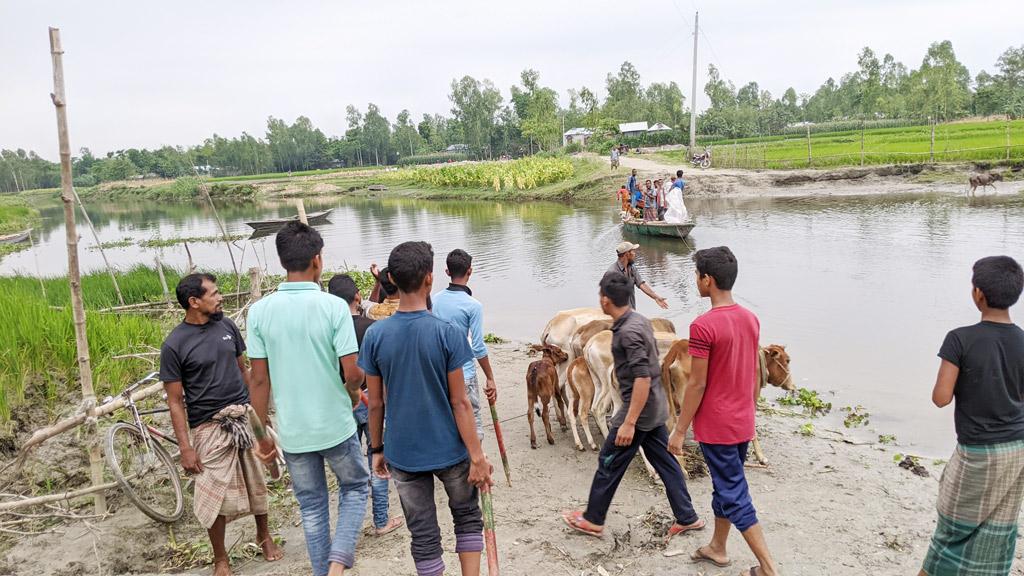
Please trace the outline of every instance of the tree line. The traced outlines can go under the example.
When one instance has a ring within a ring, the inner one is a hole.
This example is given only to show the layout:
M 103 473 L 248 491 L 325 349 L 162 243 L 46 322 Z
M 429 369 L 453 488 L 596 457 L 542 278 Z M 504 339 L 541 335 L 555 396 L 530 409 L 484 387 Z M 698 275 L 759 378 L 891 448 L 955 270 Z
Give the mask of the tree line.
M 450 114 L 423 114 L 418 123 L 408 109 L 401 110 L 392 122 L 376 104 L 369 103 L 364 110 L 349 104 L 345 111 L 347 129 L 342 136 L 328 136 L 304 116 L 291 123 L 270 116 L 263 137 L 247 134 L 230 139 L 216 134 L 194 146 L 116 150 L 99 159 L 84 147 L 74 159 L 74 175 L 78 186 L 145 176 L 173 178 L 195 174 L 225 176 L 285 172 L 348 166 L 390 165 L 406 159 L 450 149 L 478 158 L 514 157 L 559 149 L 564 129 L 583 127 L 594 129 L 596 150 L 615 142 L 619 123 L 637 121 L 666 124 L 674 131 L 658 139 L 685 142 L 690 118 L 683 92 L 676 82 L 644 84 L 636 68 L 628 61 L 606 76 L 603 91 L 585 87 L 568 90 L 564 104 L 556 90 L 543 85 L 537 70 L 525 69 L 506 95 L 490 80 L 466 76 L 450 81 Z M 796 123 L 853 120 L 900 119 L 946 121 L 967 116 L 1003 114 L 1013 118 L 1024 117 L 1024 45 L 1007 49 L 996 61 L 992 73 L 982 70 L 973 77 L 957 58 L 950 41 L 931 44 L 918 68 L 909 68 L 889 54 L 880 57 L 867 46 L 858 53 L 856 70 L 824 82 L 813 94 L 800 94 L 790 87 L 778 99 L 753 80 L 738 88 L 710 64 L 704 91 L 710 105 L 697 117 L 697 129 L 703 137 L 733 138 L 777 134 Z M 6 192 L 59 186 L 59 165 L 20 149 L 0 151 L 0 191 Z

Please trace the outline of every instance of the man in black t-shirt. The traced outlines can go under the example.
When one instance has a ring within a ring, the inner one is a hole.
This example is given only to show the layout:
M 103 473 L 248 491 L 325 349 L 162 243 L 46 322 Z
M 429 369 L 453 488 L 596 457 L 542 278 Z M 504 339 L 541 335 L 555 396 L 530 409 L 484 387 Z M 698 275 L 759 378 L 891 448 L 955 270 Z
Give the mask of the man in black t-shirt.
M 347 274 L 335 274 L 328 283 L 328 292 L 343 300 L 352 315 L 354 328 L 358 345 L 362 348 L 363 338 L 367 329 L 376 321 L 361 314 L 360 308 L 362 301 L 361 293 L 352 277 Z M 371 474 L 370 483 L 375 535 L 384 535 L 402 526 L 404 521 L 399 517 L 389 519 L 389 483 L 387 479 Z M 357 433 L 369 443 L 368 426 L 368 408 L 364 399 L 354 408 L 353 415 L 357 424 Z M 372 468 L 372 462 L 368 454 L 368 465 Z M 365 381 L 361 390 L 366 391 Z
M 214 576 L 231 575 L 228 555 L 223 545 L 226 522 L 252 513 L 256 518 L 257 536 L 267 562 L 279 559 L 284 555 L 269 532 L 267 492 L 261 467 L 251 449 L 253 444 L 248 418 L 249 393 L 244 341 L 236 325 L 222 314 L 222 297 L 217 287 L 215 277 L 208 274 L 191 274 L 181 279 L 176 289 L 176 296 L 185 313 L 184 321 L 174 328 L 161 347 L 160 378 L 164 383 L 172 422 L 181 453 L 181 463 L 186 472 L 197 475 L 195 482 L 194 513 L 209 533 L 214 554 Z
M 933 394 L 933 401 L 940 409 L 955 400 L 954 420 L 959 443 L 943 473 L 939 489 L 938 522 L 920 574 L 933 576 L 947 574 L 1008 574 L 1011 568 L 1017 536 L 1018 517 L 1024 497 L 1024 330 L 1012 323 L 1009 312 L 1024 290 L 1024 271 L 1016 261 L 1006 255 L 980 259 L 973 267 L 973 300 L 982 316 L 978 324 L 955 329 L 947 335 L 938 355 L 942 360 Z

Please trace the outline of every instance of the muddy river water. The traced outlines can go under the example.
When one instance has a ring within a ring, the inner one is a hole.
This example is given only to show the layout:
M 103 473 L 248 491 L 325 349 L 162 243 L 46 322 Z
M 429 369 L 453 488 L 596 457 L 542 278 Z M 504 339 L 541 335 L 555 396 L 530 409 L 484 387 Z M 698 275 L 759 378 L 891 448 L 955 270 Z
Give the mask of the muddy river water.
M 947 329 L 978 321 L 970 296 L 971 263 L 982 256 L 1006 253 L 1024 262 L 1024 196 L 1001 196 L 969 201 L 961 196 L 914 196 L 687 199 L 688 208 L 698 221 L 689 242 L 625 237 L 641 244 L 637 262 L 651 286 L 669 300 L 670 310 L 661 313 L 647 296 L 637 294 L 641 313 L 671 318 L 684 337 L 690 320 L 711 306 L 696 293 L 691 255 L 695 248 L 728 244 L 739 258 L 740 272 L 734 294 L 761 318 L 762 342 L 786 344 L 797 384 L 819 391 L 836 410 L 816 427 L 842 429 L 840 407 L 861 405 L 870 414 L 868 426 L 849 432 L 865 440 L 892 433 L 910 452 L 945 457 L 954 442 L 951 407 L 939 411 L 929 401 L 938 361 L 935 355 Z M 624 237 L 612 205 L 567 206 L 554 203 L 520 203 L 339 199 L 305 202 L 308 211 L 334 207 L 329 223 L 321 226 L 328 268 L 368 267 L 371 262 L 384 263 L 391 248 L 404 240 L 423 239 L 435 247 L 435 280 L 443 285 L 444 255 L 453 248 L 462 247 L 474 256 L 473 292 L 485 305 L 485 330 L 507 338 L 536 341 L 547 320 L 559 309 L 596 305 L 597 281 L 615 258 L 614 248 Z M 202 206 L 114 203 L 88 206 L 102 241 L 215 235 L 218 229 L 210 211 Z M 66 269 L 61 208 L 45 208 L 35 254 L 29 250 L 0 259 L 0 273 L 59 275 Z M 165 264 L 183 268 L 187 260 L 182 245 L 148 250 L 135 245 L 107 250 L 118 267 L 152 263 L 158 253 Z M 232 234 L 249 233 L 245 221 L 295 214 L 290 204 L 221 206 L 220 213 Z M 272 237 L 235 243 L 242 268 L 259 265 L 280 273 Z M 202 269 L 227 270 L 232 266 L 222 243 L 190 244 L 193 258 Z M 98 251 L 82 250 L 84 271 L 102 267 Z M 83 227 L 83 246 L 94 243 Z M 1018 304 L 1013 311 L 1021 321 L 1024 311 Z M 794 419 L 794 430 L 806 420 Z

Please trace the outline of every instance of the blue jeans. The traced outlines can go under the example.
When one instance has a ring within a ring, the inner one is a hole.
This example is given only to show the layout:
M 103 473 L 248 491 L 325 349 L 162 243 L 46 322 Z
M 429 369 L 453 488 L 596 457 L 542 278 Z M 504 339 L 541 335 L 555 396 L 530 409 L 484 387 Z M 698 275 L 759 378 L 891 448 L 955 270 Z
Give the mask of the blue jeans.
M 483 438 L 483 432 L 482 421 L 480 412 L 481 408 L 481 398 L 478 377 L 475 375 L 465 381 L 466 390 L 469 397 L 474 414 L 477 435 L 481 441 Z
M 295 497 L 299 504 L 308 553 L 315 576 L 322 576 L 328 573 L 330 562 L 336 562 L 348 568 L 353 567 L 356 543 L 364 519 L 368 494 L 369 471 L 360 449 L 360 444 L 357 433 L 332 448 L 308 453 L 283 453 L 292 481 Z M 336 476 L 339 488 L 338 519 L 333 540 L 331 536 L 328 487 L 324 466 L 325 461 Z
M 385 527 L 389 518 L 389 483 L 387 479 L 380 478 L 372 473 L 372 456 L 367 452 L 367 459 L 368 465 L 371 469 L 370 482 L 373 521 L 375 528 L 380 529 Z M 354 416 L 357 423 L 357 432 L 361 442 L 365 435 L 367 447 L 371 444 L 368 429 L 368 407 L 361 402 L 354 411 Z

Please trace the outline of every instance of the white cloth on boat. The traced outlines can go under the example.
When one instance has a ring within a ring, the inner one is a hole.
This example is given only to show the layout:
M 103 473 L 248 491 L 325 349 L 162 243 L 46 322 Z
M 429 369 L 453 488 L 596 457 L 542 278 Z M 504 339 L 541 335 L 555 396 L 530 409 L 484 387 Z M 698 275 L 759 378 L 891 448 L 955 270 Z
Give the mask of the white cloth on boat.
M 682 191 L 677 187 L 671 187 L 666 193 L 666 199 L 668 206 L 667 210 L 664 216 L 664 221 L 670 223 L 682 223 L 687 221 L 689 217 L 683 198 Z

